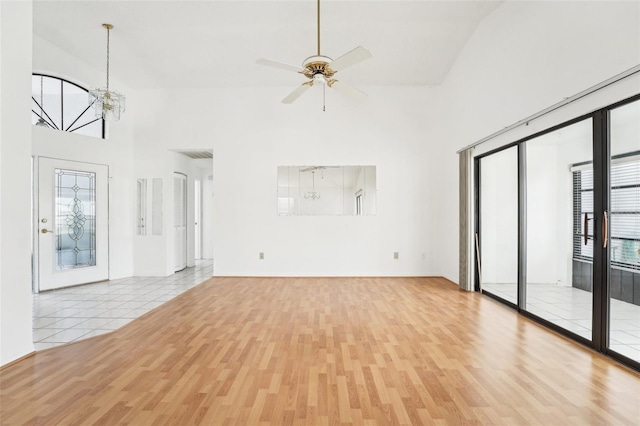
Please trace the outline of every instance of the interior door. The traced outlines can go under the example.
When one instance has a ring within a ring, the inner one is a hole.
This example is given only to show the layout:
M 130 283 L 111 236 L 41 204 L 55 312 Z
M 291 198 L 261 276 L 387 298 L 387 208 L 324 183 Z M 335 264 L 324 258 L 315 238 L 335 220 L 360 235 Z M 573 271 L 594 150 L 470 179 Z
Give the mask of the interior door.
M 38 178 L 36 220 L 37 290 L 42 291 L 99 281 L 108 279 L 108 166 L 40 157 L 37 161 Z
M 175 270 L 178 271 L 186 268 L 187 262 L 187 233 L 186 210 L 186 175 L 176 172 L 174 175 L 174 230 L 175 252 Z

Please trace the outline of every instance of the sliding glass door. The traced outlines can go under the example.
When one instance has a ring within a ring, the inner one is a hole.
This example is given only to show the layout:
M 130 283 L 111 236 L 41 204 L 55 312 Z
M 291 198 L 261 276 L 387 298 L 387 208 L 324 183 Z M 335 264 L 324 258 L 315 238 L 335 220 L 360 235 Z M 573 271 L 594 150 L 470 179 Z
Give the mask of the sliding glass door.
M 608 239 L 610 256 L 609 327 L 608 348 L 628 358 L 640 362 L 640 100 L 611 110 L 609 117 L 610 125 L 609 203 L 608 222 Z
M 608 354 L 640 370 L 640 95 L 605 108 L 476 157 L 476 289 L 515 307 L 526 315 L 597 350 Z
M 588 340 L 592 340 L 593 301 L 592 292 L 593 224 L 593 154 L 592 119 L 587 119 L 548 133 L 525 142 L 526 152 L 526 211 L 527 227 L 526 250 L 526 294 L 524 310 Z

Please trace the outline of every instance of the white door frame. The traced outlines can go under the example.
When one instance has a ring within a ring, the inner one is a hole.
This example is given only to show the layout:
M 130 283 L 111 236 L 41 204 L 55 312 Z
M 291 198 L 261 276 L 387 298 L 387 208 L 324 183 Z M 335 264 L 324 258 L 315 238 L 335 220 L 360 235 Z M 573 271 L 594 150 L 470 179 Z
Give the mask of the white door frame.
M 195 218 L 194 223 L 194 260 L 202 259 L 202 226 L 201 222 L 202 212 L 202 183 L 200 179 L 194 179 L 194 214 Z
M 174 271 L 177 272 L 186 268 L 188 263 L 188 244 L 189 240 L 188 235 L 188 222 L 187 218 L 188 206 L 188 177 L 185 173 L 179 172 L 174 172 L 174 196 L 175 194 L 175 189 L 176 179 L 179 179 L 182 186 L 181 190 L 182 198 L 180 201 L 182 213 L 181 214 L 183 225 L 180 226 L 180 234 L 184 236 L 184 242 L 182 243 L 176 238 L 177 234 L 176 218 L 174 216 L 174 253 L 178 253 L 177 249 L 181 248 L 180 252 L 181 258 L 179 266 L 176 258 L 174 261 Z M 176 209 L 175 205 L 178 201 L 174 198 L 174 213 Z

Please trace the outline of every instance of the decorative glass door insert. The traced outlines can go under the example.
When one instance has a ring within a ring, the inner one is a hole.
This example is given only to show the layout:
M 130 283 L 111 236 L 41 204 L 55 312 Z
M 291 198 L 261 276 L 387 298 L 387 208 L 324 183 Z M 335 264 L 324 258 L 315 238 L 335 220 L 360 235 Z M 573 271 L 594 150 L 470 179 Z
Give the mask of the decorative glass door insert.
M 96 266 L 96 174 L 92 172 L 84 172 L 55 168 L 55 206 L 56 270 L 62 270 Z

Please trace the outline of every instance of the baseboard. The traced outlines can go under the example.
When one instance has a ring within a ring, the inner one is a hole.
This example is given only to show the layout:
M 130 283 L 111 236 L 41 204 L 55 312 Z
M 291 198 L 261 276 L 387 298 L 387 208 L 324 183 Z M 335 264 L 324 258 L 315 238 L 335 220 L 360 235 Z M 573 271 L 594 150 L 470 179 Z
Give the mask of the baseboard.
M 10 362 L 1 366 L 0 367 L 0 371 L 4 370 L 4 369 L 9 367 L 32 356 L 36 354 L 36 351 L 33 351 L 29 353 Z

